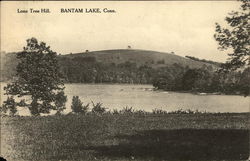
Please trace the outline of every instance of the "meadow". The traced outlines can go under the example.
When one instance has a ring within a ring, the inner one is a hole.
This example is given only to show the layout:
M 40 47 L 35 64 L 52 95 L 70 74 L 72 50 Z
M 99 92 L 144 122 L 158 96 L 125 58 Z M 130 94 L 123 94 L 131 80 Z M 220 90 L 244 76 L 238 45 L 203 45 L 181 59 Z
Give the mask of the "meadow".
M 13 160 L 22 161 L 32 160 L 37 161 L 49 160 L 54 161 L 58 160 L 65 161 L 70 161 L 75 160 L 79 161 L 98 160 L 117 160 L 121 161 L 130 160 L 197 160 L 246 160 L 249 156 L 249 113 L 160 113 L 162 112 L 148 113 L 139 112 L 137 113 L 115 113 L 95 114 L 91 113 L 85 114 L 74 114 L 32 117 L 34 116 L 16 116 L 12 117 L 6 116 L 1 116 L 1 154 L 9 161 Z

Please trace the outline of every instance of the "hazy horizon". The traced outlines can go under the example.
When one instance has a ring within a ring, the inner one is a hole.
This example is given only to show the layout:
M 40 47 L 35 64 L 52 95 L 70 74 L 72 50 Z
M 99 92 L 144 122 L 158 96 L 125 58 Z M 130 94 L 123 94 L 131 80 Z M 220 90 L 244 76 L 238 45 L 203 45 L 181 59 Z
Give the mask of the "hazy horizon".
M 13 2 L 5 1 L 1 3 L 1 51 L 12 52 L 21 51 L 26 44 L 26 39 L 35 37 L 40 41 L 46 42 L 50 46 L 52 50 L 60 54 L 79 53 L 86 50 L 93 51 L 117 49 L 125 49 L 130 45 L 132 49 L 149 50 L 169 53 L 173 51 L 176 55 L 183 56 L 187 55 L 210 60 L 222 62 L 228 58 L 227 54 L 218 50 L 218 45 L 213 36 L 215 33 L 215 22 L 225 25 L 225 17 L 233 10 L 238 10 L 240 2 L 234 1 L 163 1 L 153 2 L 143 1 L 135 2 L 131 1 L 93 2 L 81 2 L 77 1 L 69 2 L 44 1 L 36 2 L 31 1 Z M 90 14 L 84 13 L 60 13 L 60 8 L 107 8 L 116 10 L 116 13 L 94 13 Z M 29 9 L 31 8 L 37 9 L 42 8 L 49 8 L 51 13 L 48 14 L 44 13 L 17 13 L 17 9 Z

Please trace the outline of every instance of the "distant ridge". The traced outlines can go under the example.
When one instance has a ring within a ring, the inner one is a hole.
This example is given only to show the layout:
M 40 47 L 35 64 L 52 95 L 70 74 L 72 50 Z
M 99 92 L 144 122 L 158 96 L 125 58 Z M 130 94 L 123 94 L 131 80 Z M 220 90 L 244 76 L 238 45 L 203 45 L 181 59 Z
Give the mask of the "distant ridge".
M 184 67 L 188 66 L 190 68 L 200 68 L 204 66 L 211 66 L 214 70 L 218 67 L 216 64 L 207 62 L 198 61 L 180 56 L 173 53 L 160 52 L 147 50 L 135 49 L 115 49 L 111 50 L 89 51 L 79 53 L 74 53 L 63 55 L 58 55 L 59 64 L 63 66 L 65 65 L 65 58 L 72 61 L 79 60 L 73 58 L 83 58 L 85 57 L 90 58 L 94 57 L 96 61 L 105 64 L 120 64 L 128 62 L 135 63 L 137 67 L 144 66 L 155 68 L 168 67 L 174 64 L 178 64 Z M 1 52 L 1 77 L 0 81 L 11 80 L 15 74 L 15 69 L 18 62 L 16 58 L 16 52 L 9 53 Z
M 215 65 L 210 63 L 197 61 L 177 55 L 176 55 L 172 52 L 173 53 L 160 52 L 148 50 L 134 49 L 115 49 L 111 50 L 90 51 L 79 53 L 72 54 L 62 55 L 60 56 L 62 57 L 68 57 L 72 58 L 77 57 L 95 57 L 97 61 L 104 63 L 111 63 L 120 64 L 126 62 L 136 62 L 138 66 L 146 65 L 150 66 L 154 68 L 163 67 L 171 65 L 175 63 L 180 64 L 184 66 L 188 66 L 191 68 L 199 68 L 203 66 L 204 65 L 213 65 L 211 66 L 216 67 Z

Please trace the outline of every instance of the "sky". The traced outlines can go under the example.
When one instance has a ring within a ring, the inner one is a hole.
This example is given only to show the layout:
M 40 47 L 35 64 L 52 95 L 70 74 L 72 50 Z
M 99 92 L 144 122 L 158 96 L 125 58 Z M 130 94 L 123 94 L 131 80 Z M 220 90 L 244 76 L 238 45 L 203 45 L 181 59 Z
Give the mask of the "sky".
M 217 49 L 218 45 L 213 36 L 215 33 L 215 23 L 217 22 L 222 25 L 226 25 L 225 18 L 231 10 L 238 10 L 240 6 L 240 2 L 236 1 L 158 1 L 154 2 L 146 1 L 139 1 L 135 2 L 129 1 L 112 1 L 108 2 L 84 1 L 86 2 L 76 1 L 71 2 L 63 1 L 23 1 L 19 2 L 7 1 L 1 1 L 1 51 L 10 52 L 21 51 L 26 44 L 26 39 L 34 37 L 50 46 L 52 50 L 60 54 L 77 53 L 87 50 L 91 51 L 113 49 L 126 49 L 129 44 L 134 49 L 151 50 L 165 52 L 173 52 L 177 55 L 183 56 L 187 55 L 205 59 L 223 62 L 228 58 L 227 54 Z M 102 11 L 106 8 L 117 11 L 113 13 L 61 13 L 61 8 L 84 8 L 82 9 L 98 8 Z M 31 8 L 39 10 L 43 8 L 49 9 L 51 13 L 18 13 L 18 10 L 30 10 Z

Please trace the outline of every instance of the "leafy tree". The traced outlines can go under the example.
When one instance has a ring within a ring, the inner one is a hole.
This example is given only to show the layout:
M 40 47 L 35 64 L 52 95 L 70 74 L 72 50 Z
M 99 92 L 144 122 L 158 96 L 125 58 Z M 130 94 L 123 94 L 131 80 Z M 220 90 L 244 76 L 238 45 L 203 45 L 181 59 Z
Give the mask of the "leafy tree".
M 72 103 L 71 108 L 74 113 L 80 113 L 84 114 L 87 113 L 89 105 L 90 104 L 88 104 L 84 106 L 83 105 L 83 104 L 79 98 L 79 96 L 73 96 L 72 101 Z
M 243 67 L 250 64 L 249 59 L 250 61 L 249 55 L 250 57 L 250 21 L 249 23 L 250 17 L 250 1 L 248 0 L 241 0 L 242 4 L 241 5 L 240 11 L 232 11 L 229 15 L 225 20 L 229 26 L 226 28 L 222 28 L 217 22 L 216 25 L 216 33 L 214 36 L 216 40 L 219 44 L 219 49 L 224 50 L 232 49 L 232 53 L 227 54 L 231 57 L 230 58 L 222 67 L 227 71 L 231 69 L 231 70 L 235 70 L 241 67 Z
M 27 40 L 27 45 L 22 52 L 17 53 L 17 58 L 19 62 L 16 68 L 17 73 L 16 75 L 16 79 L 5 87 L 4 88 L 6 92 L 5 94 L 15 96 L 22 97 L 26 96 L 32 99 L 23 99 L 21 104 L 29 108 L 31 115 L 39 115 L 42 113 L 48 113 L 52 110 L 62 111 L 64 107 L 66 100 L 63 92 L 64 86 L 60 74 L 56 55 L 58 54 L 52 51 L 49 46 L 48 46 L 43 42 L 38 43 L 37 38 L 32 38 Z M 60 99 L 61 103 L 58 102 Z

